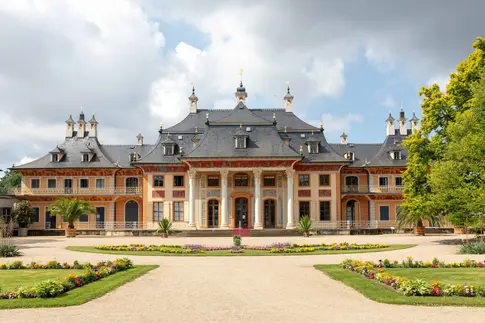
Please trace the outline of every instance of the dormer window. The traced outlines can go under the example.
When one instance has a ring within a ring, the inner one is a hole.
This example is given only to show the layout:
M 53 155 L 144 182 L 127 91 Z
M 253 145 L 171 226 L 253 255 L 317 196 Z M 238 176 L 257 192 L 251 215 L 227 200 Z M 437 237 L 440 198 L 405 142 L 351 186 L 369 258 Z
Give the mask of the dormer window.
M 311 135 L 305 142 L 305 144 L 306 144 L 308 148 L 308 152 L 311 154 L 318 154 L 319 152 L 319 146 L 320 140 L 314 136 L 314 135 L 313 131 Z M 303 133 L 302 135 L 304 135 Z
M 391 154 L 391 155 L 394 160 L 398 160 L 401 159 L 401 151 L 393 151 Z
M 309 149 L 309 153 L 312 154 L 318 154 L 319 150 L 318 149 L 318 144 L 316 143 L 312 143 L 308 145 Z
M 242 149 L 246 148 L 246 138 L 244 137 L 239 137 L 235 138 L 235 145 L 237 149 Z
M 348 152 L 344 154 L 344 158 L 348 160 L 352 160 L 353 162 L 354 158 L 354 153 L 352 152 Z
M 52 155 L 51 153 L 51 162 L 58 162 L 59 160 L 58 156 L 59 157 L 57 153 L 53 153 Z
M 88 153 L 84 153 L 83 155 L 82 153 L 82 162 L 89 162 L 89 155 Z
M 168 145 L 168 144 L 164 146 L 164 155 L 170 156 L 174 155 L 174 145 Z
M 137 161 L 140 156 L 135 152 L 134 152 L 130 154 L 129 155 L 129 161 L 132 162 L 133 162 Z

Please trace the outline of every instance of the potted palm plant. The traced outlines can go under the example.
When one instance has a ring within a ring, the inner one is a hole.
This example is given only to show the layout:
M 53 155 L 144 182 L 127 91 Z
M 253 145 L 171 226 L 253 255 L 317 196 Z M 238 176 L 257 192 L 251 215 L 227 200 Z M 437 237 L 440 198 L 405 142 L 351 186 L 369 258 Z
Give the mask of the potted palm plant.
M 158 227 L 157 232 L 160 232 L 162 237 L 163 238 L 167 238 L 171 231 L 172 222 L 168 219 L 167 218 L 163 218 L 162 220 L 158 222 L 159 229 Z
M 23 237 L 27 236 L 28 230 L 28 226 L 31 222 L 33 217 L 35 214 L 33 209 L 29 201 L 25 200 L 16 203 L 12 211 L 12 218 L 17 222 L 19 226 L 18 231 L 18 236 Z
M 397 224 L 399 228 L 407 226 L 413 226 L 413 231 L 416 235 L 420 236 L 424 236 L 425 232 L 424 221 L 428 221 L 429 225 L 436 224 L 441 224 L 441 215 L 432 211 L 427 211 L 424 207 L 421 212 L 409 212 L 404 206 L 400 206 L 397 211 Z
M 313 230 L 313 223 L 310 217 L 306 215 L 302 217 L 301 217 L 299 221 L 299 225 L 298 230 L 300 232 L 302 232 L 304 237 L 309 237 L 310 235 L 310 231 Z
M 76 237 L 76 229 L 73 223 L 81 217 L 81 216 L 95 213 L 95 209 L 92 208 L 90 203 L 86 201 L 82 200 L 74 199 L 57 199 L 55 203 L 48 207 L 49 210 L 52 215 L 58 215 L 62 217 L 64 221 L 68 222 L 68 227 L 65 231 L 66 237 Z

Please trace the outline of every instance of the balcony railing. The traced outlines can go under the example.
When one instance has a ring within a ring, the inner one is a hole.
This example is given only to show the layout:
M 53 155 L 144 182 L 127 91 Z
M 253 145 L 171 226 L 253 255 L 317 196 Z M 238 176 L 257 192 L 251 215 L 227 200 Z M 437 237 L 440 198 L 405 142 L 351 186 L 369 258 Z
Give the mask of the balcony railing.
M 142 195 L 142 186 L 138 187 L 127 187 L 105 188 L 44 188 L 40 189 L 20 188 L 14 189 L 10 191 L 10 194 L 18 196 L 23 195 Z
M 388 186 L 368 185 L 345 185 L 341 187 L 343 193 L 402 193 L 404 186 Z

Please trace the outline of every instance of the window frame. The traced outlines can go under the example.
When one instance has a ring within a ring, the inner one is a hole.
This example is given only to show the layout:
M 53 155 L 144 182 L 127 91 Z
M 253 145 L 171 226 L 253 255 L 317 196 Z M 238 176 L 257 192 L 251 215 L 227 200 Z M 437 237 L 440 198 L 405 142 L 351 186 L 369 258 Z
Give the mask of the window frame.
M 79 189 L 83 189 L 84 190 L 89 189 L 89 178 L 79 178 L 79 183 L 78 181 L 79 187 Z M 81 183 L 82 183 L 83 180 L 86 180 L 87 182 L 87 187 L 82 187 Z
M 245 149 L 247 145 L 246 142 L 246 137 L 236 137 L 235 140 L 235 148 L 238 149 Z M 242 146 L 241 144 L 242 142 Z
M 164 217 L 164 202 L 162 201 L 160 202 L 153 202 L 152 218 L 153 222 L 157 222 L 161 221 Z M 158 206 L 157 211 L 156 209 L 156 205 Z M 161 203 L 161 207 L 160 209 L 160 205 Z
M 401 176 L 395 176 L 394 179 L 394 185 L 397 187 L 404 187 L 403 181 L 403 177 Z M 397 179 L 400 179 L 401 183 L 401 184 L 398 185 L 397 183 Z
M 86 214 L 82 215 L 81 215 L 78 220 L 78 223 L 89 223 L 89 214 Z M 82 220 L 85 215 L 86 218 L 86 220 Z M 65 222 L 63 219 L 63 223 Z
M 206 184 L 208 188 L 216 188 L 220 187 L 220 176 L 218 175 L 208 175 L 207 177 Z M 208 184 L 210 183 L 211 176 L 213 181 L 216 177 L 217 179 L 217 185 L 212 185 Z
M 263 178 L 263 187 L 277 187 L 277 176 L 274 174 L 267 174 L 262 176 Z M 273 185 L 266 185 L 265 182 L 265 178 L 269 178 L 272 177 L 273 179 Z
M 173 204 L 173 215 L 172 213 L 173 222 L 183 222 L 184 220 L 184 201 L 174 201 Z M 176 205 L 180 207 L 181 206 L 182 206 L 181 210 L 179 207 L 176 211 Z M 178 215 L 177 217 L 175 216 Z
M 83 163 L 89 162 L 90 160 L 89 154 L 87 153 L 83 153 L 82 155 L 82 159 L 81 159 Z M 85 158 L 86 157 L 88 158 Z
M 330 174 L 319 174 L 319 186 L 331 186 Z M 322 177 L 326 176 L 328 180 L 327 183 L 328 184 L 322 184 Z
M 31 178 L 30 181 L 30 189 L 37 190 L 41 188 L 41 179 L 39 178 Z M 38 187 L 34 187 L 33 185 L 33 181 L 37 181 L 38 183 Z
M 57 153 L 53 153 L 52 155 L 51 153 L 51 162 L 59 162 L 59 157 Z
M 173 156 L 175 151 L 175 145 L 171 144 L 168 144 L 164 145 L 164 155 L 167 156 Z
M 330 221 L 331 221 L 331 201 L 326 200 L 324 201 L 319 201 L 319 221 L 325 222 Z M 325 213 L 322 220 L 322 203 L 328 204 L 328 210 L 324 210 L 327 211 L 328 211 L 328 219 L 325 219 Z
M 388 204 L 384 204 L 386 205 L 379 205 L 379 221 L 384 222 L 389 222 L 391 218 L 390 209 L 391 211 L 390 205 Z M 381 210 L 382 207 L 387 207 L 388 211 L 388 218 L 389 219 L 385 220 L 382 219 Z
M 319 152 L 318 143 L 310 143 L 309 146 L 309 153 L 312 154 L 318 154 Z
M 400 160 L 402 156 L 401 151 L 394 151 L 393 154 L 394 159 L 396 160 Z
M 40 223 L 40 207 L 36 206 L 32 207 L 33 210 L 37 209 L 37 213 L 31 218 L 31 222 L 34 223 Z M 34 221 L 35 218 L 34 217 L 36 216 L 38 221 Z
M 298 177 L 298 186 L 301 187 L 309 187 L 311 186 L 310 177 L 311 177 L 310 174 L 299 174 Z M 309 184 L 305 185 L 302 185 L 302 183 L 301 179 L 303 176 L 307 176 L 308 178 L 307 183 Z
M 153 175 L 152 184 L 153 187 L 164 187 L 164 175 Z M 158 184 L 156 183 L 160 184 L 160 179 L 161 181 L 161 185 L 156 185 Z
M 298 207 L 299 207 L 298 210 L 299 219 L 301 219 L 303 217 L 302 214 L 302 205 L 307 204 L 308 206 L 308 214 L 307 214 L 311 219 L 311 205 L 310 201 L 306 200 L 302 201 L 297 201 L 299 202 Z
M 50 189 L 56 189 L 57 187 L 57 179 L 55 178 L 47 178 L 47 188 Z M 55 185 L 53 186 L 55 187 L 50 187 L 49 182 L 51 181 L 53 180 Z
M 184 187 L 185 187 L 185 175 L 173 175 L 173 187 L 179 187 L 177 188 Z M 182 185 L 175 185 L 177 184 L 176 182 L 176 178 L 180 178 L 181 177 L 182 179 Z

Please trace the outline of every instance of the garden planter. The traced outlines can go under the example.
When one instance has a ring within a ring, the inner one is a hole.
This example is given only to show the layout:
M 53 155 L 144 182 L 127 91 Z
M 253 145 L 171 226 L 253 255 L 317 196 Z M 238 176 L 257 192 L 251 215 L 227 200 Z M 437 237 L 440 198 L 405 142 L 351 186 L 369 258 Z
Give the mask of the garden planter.
M 303 235 L 303 237 L 309 237 L 310 235 L 310 233 L 308 232 L 304 232 Z
M 168 234 L 166 233 L 162 233 L 162 238 L 168 238 Z
M 466 233 L 466 229 L 463 227 L 454 227 L 454 234 L 464 234 Z
M 21 237 L 26 237 L 28 233 L 28 228 L 18 228 L 18 236 Z
M 74 228 L 70 229 L 72 228 L 67 228 L 66 230 L 65 228 L 65 233 L 66 237 L 76 237 L 76 229 Z
M 424 236 L 425 234 L 425 227 L 423 226 L 418 226 L 414 227 L 414 233 L 419 236 Z

